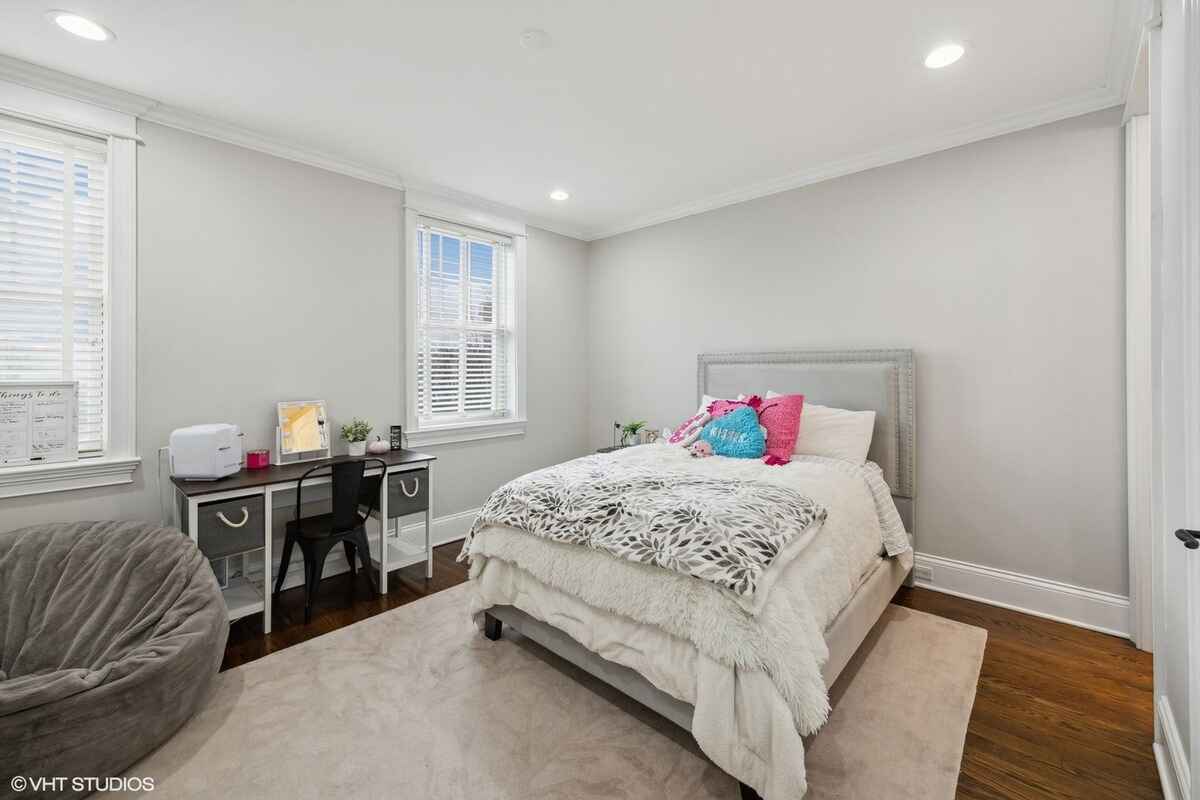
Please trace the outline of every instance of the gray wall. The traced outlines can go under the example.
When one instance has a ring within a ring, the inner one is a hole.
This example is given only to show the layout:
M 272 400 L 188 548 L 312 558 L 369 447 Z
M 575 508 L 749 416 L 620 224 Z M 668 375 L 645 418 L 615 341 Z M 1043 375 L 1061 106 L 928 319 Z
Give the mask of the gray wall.
M 918 358 L 918 551 L 1123 594 L 1127 593 L 1123 353 L 1123 150 L 1119 111 L 1091 114 L 592 243 L 589 256 L 591 444 L 607 444 L 613 419 L 646 418 L 657 427 L 677 423 L 695 408 L 695 357 L 701 352 L 823 347 L 912 346 Z
M 608 443 L 612 418 L 647 418 L 656 426 L 673 424 L 693 409 L 695 356 L 698 352 L 796 347 L 912 346 L 918 352 L 918 548 L 922 551 L 1124 594 L 1127 588 L 1123 427 L 1122 145 L 1117 112 L 1101 112 L 585 245 L 535 228 L 529 231 L 529 431 L 524 437 L 439 447 L 435 515 L 476 508 L 491 490 L 510 477 Z M 6 500 L 0 508 L 0 530 L 51 519 L 159 518 L 155 454 L 173 427 L 223 419 L 241 424 L 251 445 L 268 446 L 274 401 L 303 395 L 325 398 L 336 421 L 357 414 L 383 427 L 402 418 L 400 295 L 401 193 L 162 127 L 144 124 L 139 160 L 139 442 L 145 462 L 134 485 Z
M 316 397 L 326 400 L 335 425 L 354 415 L 368 418 L 385 437 L 387 425 L 403 421 L 400 277 L 403 193 L 159 126 L 144 123 L 139 129 L 147 144 L 139 149 L 138 438 L 143 464 L 133 485 L 11 499 L 0 505 L 0 531 L 42 521 L 117 518 L 159 519 L 156 452 L 174 428 L 199 422 L 228 421 L 242 426 L 248 447 L 270 447 L 277 400 Z M 429 449 L 439 457 L 435 480 L 435 516 L 478 507 L 496 486 L 523 472 L 579 455 L 586 445 L 585 296 L 586 244 L 532 228 L 528 240 L 528 433 L 521 437 Z

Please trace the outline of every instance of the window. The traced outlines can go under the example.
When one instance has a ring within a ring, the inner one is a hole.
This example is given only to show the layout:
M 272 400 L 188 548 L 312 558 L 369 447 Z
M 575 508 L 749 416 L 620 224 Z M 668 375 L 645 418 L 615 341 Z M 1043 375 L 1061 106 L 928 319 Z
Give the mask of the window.
M 0 81 L 0 108 L 20 109 L 19 115 L 0 114 L 0 382 L 78 381 L 80 454 L 78 461 L 0 467 L 0 498 L 130 483 L 141 460 L 136 451 L 136 121 L 132 116 Z
M 523 432 L 520 374 L 521 335 L 519 287 L 523 237 L 442 219 L 428 214 L 412 212 L 408 221 L 409 251 L 409 401 L 408 428 L 411 443 L 431 444 Z
M 78 381 L 79 455 L 102 454 L 106 443 L 106 366 L 105 359 L 107 153 L 107 143 L 0 119 L 0 382 Z

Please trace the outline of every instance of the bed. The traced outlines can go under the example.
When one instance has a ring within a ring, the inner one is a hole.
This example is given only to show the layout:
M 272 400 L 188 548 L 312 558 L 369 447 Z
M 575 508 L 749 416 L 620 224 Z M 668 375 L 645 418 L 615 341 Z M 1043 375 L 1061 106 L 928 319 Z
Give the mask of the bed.
M 734 476 L 802 486 L 830 511 L 792 561 L 779 569 L 743 638 L 738 638 L 747 619 L 708 584 L 655 567 L 621 561 L 605 553 L 537 538 L 505 526 L 487 526 L 467 541 L 476 593 L 472 608 L 488 639 L 499 639 L 505 624 L 692 733 L 705 755 L 739 781 L 743 798 L 800 796 L 806 791 L 802 738 L 817 729 L 828 712 L 827 693 L 912 569 L 912 532 L 915 528 L 915 434 L 914 359 L 911 350 L 826 350 L 699 355 L 697 396 L 732 397 L 741 392 L 804 393 L 806 402 L 876 413 L 867 467 L 860 469 L 814 457 L 799 457 L 783 468 L 747 463 L 720 467 Z M 614 454 L 631 468 L 665 469 L 675 477 L 707 468 L 689 462 L 682 448 L 648 445 Z M 904 546 L 888 543 L 885 515 L 890 514 L 893 541 L 899 530 Z

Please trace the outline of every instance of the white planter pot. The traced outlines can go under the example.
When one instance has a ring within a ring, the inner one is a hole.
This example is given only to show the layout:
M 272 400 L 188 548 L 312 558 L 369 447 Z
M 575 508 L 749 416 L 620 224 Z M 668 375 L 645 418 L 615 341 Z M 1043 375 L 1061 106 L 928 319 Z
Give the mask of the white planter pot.
M 365 455 L 367 445 L 366 441 L 361 441 L 357 442 L 347 442 L 347 451 L 349 456 L 356 457 L 360 457 Z

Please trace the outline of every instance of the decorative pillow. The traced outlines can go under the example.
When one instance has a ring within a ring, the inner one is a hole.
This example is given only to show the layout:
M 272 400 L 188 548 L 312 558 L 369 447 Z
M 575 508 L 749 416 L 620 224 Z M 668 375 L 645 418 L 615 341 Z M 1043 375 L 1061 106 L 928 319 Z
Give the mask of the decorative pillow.
M 758 412 L 760 424 L 766 428 L 766 456 L 764 460 L 768 465 L 781 465 L 789 463 L 799 432 L 804 404 L 804 396 L 799 394 L 770 397 L 761 403 Z
M 876 413 L 872 411 L 854 411 L 824 406 L 813 403 L 804 403 L 800 427 L 793 451 L 796 454 L 816 455 L 845 460 L 860 465 L 865 464 L 872 439 Z M 767 396 L 768 400 L 778 397 L 777 393 L 768 391 Z
M 668 444 L 677 445 L 688 447 L 696 441 L 704 425 L 713 418 L 709 411 L 709 407 L 715 402 L 734 402 L 704 394 L 702 397 L 702 401 L 698 411 L 682 423 L 669 434 L 665 438 Z M 737 401 L 745 400 L 745 395 L 738 394 Z
M 749 407 L 757 411 L 763 400 L 757 395 L 752 395 L 748 397 L 744 395 L 739 395 L 738 399 L 734 400 L 718 399 L 714 400 L 706 407 L 713 419 L 721 417 L 740 407 Z
M 742 405 L 705 425 L 700 435 L 700 439 L 709 443 L 715 455 L 737 458 L 759 458 L 763 455 L 765 447 L 765 437 L 754 409 L 747 405 Z
M 710 420 L 711 416 L 706 409 L 702 409 L 676 428 L 671 434 L 667 440 L 669 444 L 679 445 L 687 447 L 694 443 L 698 438 L 705 424 Z

